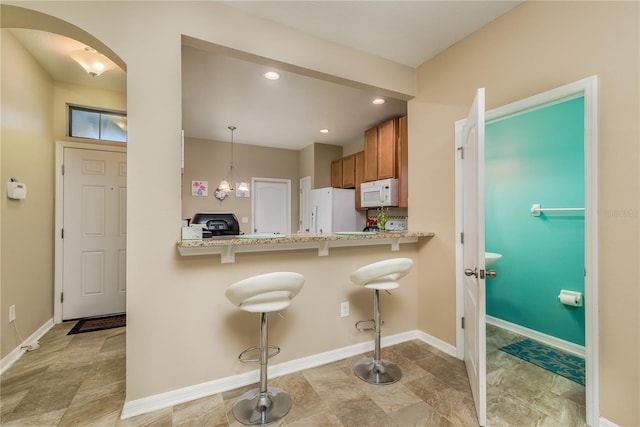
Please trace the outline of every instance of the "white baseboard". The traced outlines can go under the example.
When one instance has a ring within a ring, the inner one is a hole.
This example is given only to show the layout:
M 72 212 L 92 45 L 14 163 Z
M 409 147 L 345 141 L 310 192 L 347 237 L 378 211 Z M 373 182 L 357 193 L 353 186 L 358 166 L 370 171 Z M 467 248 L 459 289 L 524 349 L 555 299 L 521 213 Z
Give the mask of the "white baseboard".
M 122 420 L 135 416 L 165 408 L 211 395 L 231 390 L 254 383 L 259 373 L 257 369 L 248 372 L 171 391 L 135 400 L 125 402 L 121 415 Z M 278 364 L 269 365 L 269 377 L 274 378 L 347 358 L 373 350 L 375 342 L 369 341 Z M 415 339 L 418 339 L 442 351 L 455 357 L 455 347 L 425 333 L 417 330 L 405 332 L 382 338 L 381 346 L 386 347 Z
M 604 418 L 600 417 L 599 422 L 599 427 L 620 427 L 620 426 Z
M 34 344 L 36 342 L 47 332 L 54 326 L 53 318 L 47 321 L 40 327 L 30 336 L 25 340 L 21 343 L 6 356 L 0 361 L 0 374 L 2 374 L 8 369 L 22 356 L 25 351 L 22 347 Z
M 490 316 L 486 316 L 486 323 L 505 329 L 547 345 L 584 358 L 585 356 L 585 347 L 580 345 L 545 334 L 539 332 L 531 329 Z
M 453 357 L 458 358 L 456 346 L 452 345 L 432 336 L 421 331 L 417 331 L 418 335 L 417 338 L 426 343 Z

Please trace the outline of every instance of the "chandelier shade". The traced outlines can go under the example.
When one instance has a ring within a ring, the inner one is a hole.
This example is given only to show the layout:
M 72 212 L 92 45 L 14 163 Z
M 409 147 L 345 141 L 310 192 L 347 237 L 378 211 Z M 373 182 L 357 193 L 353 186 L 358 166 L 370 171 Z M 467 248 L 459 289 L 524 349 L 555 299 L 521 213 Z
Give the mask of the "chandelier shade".
M 92 48 L 87 47 L 83 50 L 75 50 L 70 53 L 71 58 L 84 68 L 87 73 L 94 77 L 98 76 L 106 71 L 114 68 L 114 64 L 107 58 Z

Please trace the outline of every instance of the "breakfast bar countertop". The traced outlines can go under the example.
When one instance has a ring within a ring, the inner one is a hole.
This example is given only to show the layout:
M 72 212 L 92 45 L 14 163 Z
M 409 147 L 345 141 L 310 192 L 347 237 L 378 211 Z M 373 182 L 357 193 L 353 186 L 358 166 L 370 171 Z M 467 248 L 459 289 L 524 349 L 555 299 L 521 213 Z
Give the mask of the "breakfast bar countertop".
M 207 238 L 200 240 L 182 240 L 177 242 L 177 248 L 182 256 L 211 255 L 220 255 L 222 263 L 235 263 L 235 253 L 244 252 L 255 252 L 278 251 L 302 249 L 317 249 L 319 257 L 328 255 L 329 248 L 334 247 L 362 246 L 390 244 L 392 251 L 398 251 L 400 243 L 415 243 L 420 238 L 431 238 L 435 234 L 431 232 L 401 231 L 391 231 L 381 232 L 350 232 L 319 234 L 310 234 L 306 233 L 286 235 L 274 234 L 253 234 Z

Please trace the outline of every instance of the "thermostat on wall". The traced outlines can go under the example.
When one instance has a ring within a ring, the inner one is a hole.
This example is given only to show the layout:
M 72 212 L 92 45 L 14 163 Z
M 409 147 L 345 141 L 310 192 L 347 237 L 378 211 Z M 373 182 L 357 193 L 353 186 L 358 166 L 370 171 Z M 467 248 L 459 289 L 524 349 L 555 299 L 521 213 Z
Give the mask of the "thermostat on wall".
M 7 182 L 7 194 L 8 198 L 13 199 L 21 200 L 26 198 L 27 189 L 26 184 L 19 182 L 15 181 Z

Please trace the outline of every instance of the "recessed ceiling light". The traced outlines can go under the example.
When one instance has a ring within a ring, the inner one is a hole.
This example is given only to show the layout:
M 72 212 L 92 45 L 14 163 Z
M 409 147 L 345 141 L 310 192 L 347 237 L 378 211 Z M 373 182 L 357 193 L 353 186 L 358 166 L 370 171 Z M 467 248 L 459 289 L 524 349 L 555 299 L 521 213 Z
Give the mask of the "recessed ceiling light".
M 269 79 L 270 80 L 276 80 L 280 78 L 280 74 L 274 71 L 269 71 L 264 74 L 265 78 Z
M 323 133 L 329 133 L 329 130 L 327 129 L 321 129 L 320 132 Z
M 384 104 L 386 101 L 385 99 L 381 98 L 375 98 L 372 102 L 373 104 L 378 105 Z

